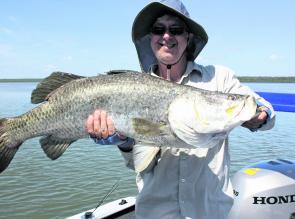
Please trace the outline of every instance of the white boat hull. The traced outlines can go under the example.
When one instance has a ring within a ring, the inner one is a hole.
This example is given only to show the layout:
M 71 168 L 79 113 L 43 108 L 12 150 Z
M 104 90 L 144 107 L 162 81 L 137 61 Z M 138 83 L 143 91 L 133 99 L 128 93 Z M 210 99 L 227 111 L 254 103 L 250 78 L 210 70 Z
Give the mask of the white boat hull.
M 116 200 L 105 204 L 100 206 L 95 210 L 96 209 L 90 209 L 86 211 L 67 218 L 68 219 L 108 219 L 113 218 L 128 219 L 135 218 L 134 215 L 135 202 L 136 198 L 134 197 L 127 197 L 125 198 Z M 93 212 L 92 214 L 90 213 Z

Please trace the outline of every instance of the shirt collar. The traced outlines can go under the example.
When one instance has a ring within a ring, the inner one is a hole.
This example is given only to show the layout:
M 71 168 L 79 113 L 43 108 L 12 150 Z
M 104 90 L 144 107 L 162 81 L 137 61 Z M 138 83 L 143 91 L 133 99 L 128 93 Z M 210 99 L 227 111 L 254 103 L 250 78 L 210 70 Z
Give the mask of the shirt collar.
M 183 79 L 188 77 L 192 72 L 195 72 L 201 75 L 202 75 L 202 71 L 199 65 L 191 61 L 189 61 L 187 65 L 185 73 L 184 73 L 178 83 L 182 83 Z M 149 73 L 153 76 L 160 77 L 155 73 L 158 67 L 158 65 L 157 64 L 153 64 L 150 68 Z

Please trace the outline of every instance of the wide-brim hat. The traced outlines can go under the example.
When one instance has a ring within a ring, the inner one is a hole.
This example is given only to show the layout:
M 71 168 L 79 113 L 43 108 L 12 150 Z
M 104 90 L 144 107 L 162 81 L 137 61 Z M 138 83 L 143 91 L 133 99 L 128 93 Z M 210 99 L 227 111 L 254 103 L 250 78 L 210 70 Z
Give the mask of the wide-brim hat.
M 170 14 L 175 15 L 183 20 L 187 26 L 191 33 L 200 37 L 204 42 L 208 42 L 208 37 L 206 32 L 203 27 L 196 22 L 190 18 L 189 14 L 183 5 L 180 1 L 162 1 L 160 2 L 153 2 L 147 5 L 139 12 L 134 21 L 132 29 L 132 38 L 134 42 L 137 39 L 141 38 L 150 32 L 151 25 L 155 22 L 158 17 L 165 14 Z
M 147 55 L 149 54 L 141 54 L 144 52 L 143 49 L 144 48 L 149 50 L 147 42 L 143 42 L 147 35 L 149 35 L 152 24 L 153 25 L 157 18 L 165 14 L 173 15 L 179 17 L 186 25 L 189 31 L 194 36 L 190 43 L 189 48 L 193 61 L 204 47 L 208 41 L 208 37 L 206 32 L 203 27 L 193 20 L 191 19 L 189 14 L 182 2 L 178 0 L 163 0 L 152 2 L 145 6 L 138 14 L 135 19 L 133 23 L 132 30 L 132 39 L 135 44 L 139 57 L 141 66 L 145 72 L 151 63 L 155 61 L 153 57 L 148 58 Z M 139 45 L 143 43 L 145 45 Z

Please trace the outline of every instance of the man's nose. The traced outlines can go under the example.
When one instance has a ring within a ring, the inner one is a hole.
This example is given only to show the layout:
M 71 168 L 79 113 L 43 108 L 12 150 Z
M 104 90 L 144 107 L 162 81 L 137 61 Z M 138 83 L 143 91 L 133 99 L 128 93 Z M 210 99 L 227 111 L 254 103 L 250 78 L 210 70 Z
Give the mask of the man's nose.
M 163 34 L 163 36 L 162 34 L 163 39 L 168 39 L 172 37 L 173 36 L 167 29 Z

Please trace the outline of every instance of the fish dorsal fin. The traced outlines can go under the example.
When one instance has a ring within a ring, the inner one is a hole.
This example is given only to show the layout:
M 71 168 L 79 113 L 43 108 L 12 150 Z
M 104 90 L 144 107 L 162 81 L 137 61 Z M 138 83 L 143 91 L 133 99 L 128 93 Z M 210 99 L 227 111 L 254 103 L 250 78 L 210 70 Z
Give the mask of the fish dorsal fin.
M 140 73 L 140 72 L 132 70 L 111 70 L 105 73 L 108 75 L 118 74 L 127 73 Z
M 85 77 L 77 75 L 61 72 L 53 72 L 51 75 L 41 81 L 33 91 L 31 97 L 31 103 L 37 104 L 49 99 L 49 97 L 53 94 L 56 89 L 71 81 Z
M 52 136 L 46 136 L 41 138 L 40 141 L 41 146 L 45 153 L 50 159 L 54 160 L 58 158 L 64 153 L 71 143 L 72 143 L 76 140 L 68 139 L 59 139 L 51 135 Z

